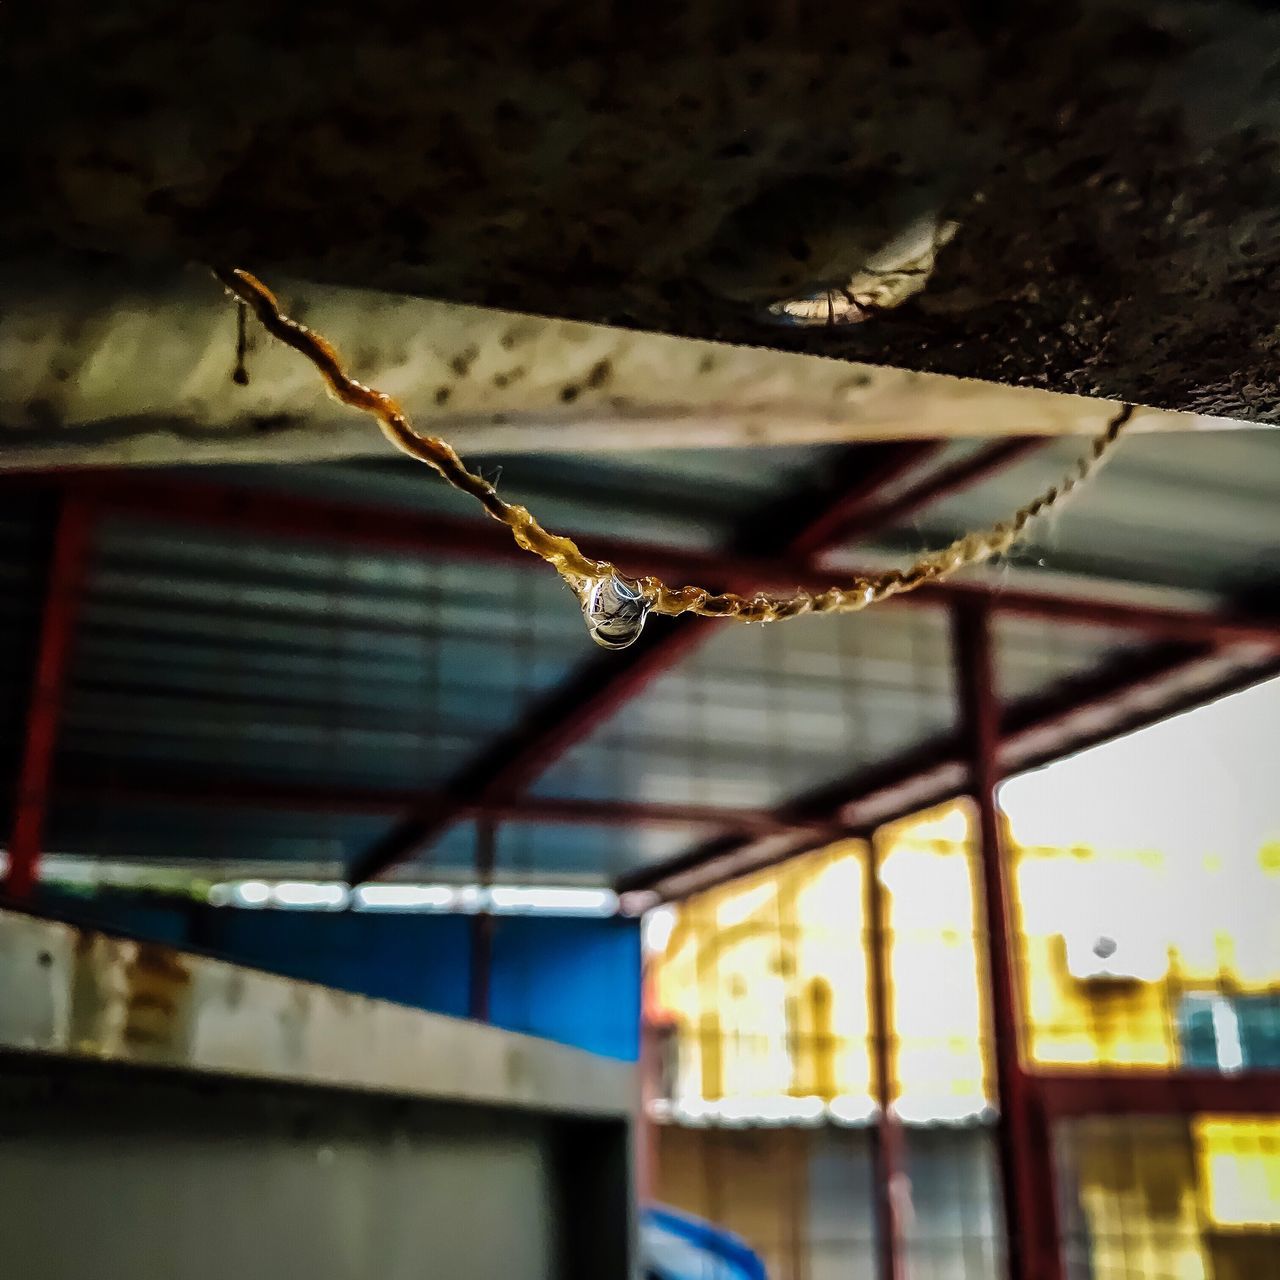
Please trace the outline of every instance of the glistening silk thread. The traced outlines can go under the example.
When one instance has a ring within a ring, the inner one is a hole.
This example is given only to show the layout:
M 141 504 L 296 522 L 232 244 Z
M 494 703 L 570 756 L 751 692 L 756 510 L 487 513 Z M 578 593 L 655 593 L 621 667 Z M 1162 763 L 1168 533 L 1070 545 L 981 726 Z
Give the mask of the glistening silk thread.
M 1124 405 L 1064 479 L 1015 512 L 1011 518 L 981 532 L 967 534 L 941 550 L 925 554 L 904 570 L 890 570 L 815 592 L 801 589 L 785 594 L 714 593 L 697 586 L 670 587 L 656 577 L 627 578 L 610 562 L 587 557 L 570 538 L 546 531 L 525 507 L 504 501 L 490 482 L 469 470 L 447 440 L 418 434 L 400 405 L 390 396 L 348 376 L 334 347 L 322 336 L 284 314 L 272 292 L 248 271 L 218 269 L 214 275 L 235 297 L 250 308 L 269 333 L 313 362 L 334 398 L 375 417 L 388 440 L 403 452 L 433 468 L 447 483 L 476 499 L 489 515 L 506 526 L 519 546 L 549 563 L 577 594 L 592 637 L 605 648 L 622 649 L 637 639 L 650 612 L 676 617 L 683 614 L 765 623 L 811 614 L 857 612 L 886 599 L 947 578 L 964 569 L 1006 552 L 1023 537 L 1031 523 L 1059 505 L 1100 468 L 1133 414 L 1133 405 Z

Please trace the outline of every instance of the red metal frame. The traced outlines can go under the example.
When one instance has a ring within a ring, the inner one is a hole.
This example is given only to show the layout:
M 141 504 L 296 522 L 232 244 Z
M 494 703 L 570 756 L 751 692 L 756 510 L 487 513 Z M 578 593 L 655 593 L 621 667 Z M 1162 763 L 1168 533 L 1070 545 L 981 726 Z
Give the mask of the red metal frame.
M 1049 1154 L 1042 1135 L 1037 1134 L 1033 1098 L 1020 1058 L 1019 999 L 1013 950 L 1017 933 L 1013 920 L 1012 893 L 996 797 L 999 769 L 1001 711 L 996 688 L 989 607 L 981 604 L 958 606 L 953 616 L 953 643 L 970 793 L 976 809 L 981 872 L 979 901 L 984 918 L 999 1118 L 997 1130 L 1001 1182 L 1011 1280 L 1058 1280 L 1062 1273 Z
M 589 660 L 529 713 L 514 731 L 484 751 L 445 788 L 453 799 L 444 805 L 416 806 L 383 838 L 353 862 L 348 878 L 354 883 L 375 877 L 435 839 L 457 818 L 465 806 L 479 799 L 520 793 L 572 746 L 587 736 L 653 680 L 670 669 L 712 634 L 711 628 L 686 618 L 651 631 L 623 654 Z M 840 487 L 801 502 L 785 535 L 779 529 L 782 518 L 776 511 L 762 513 L 790 558 L 825 545 L 824 539 L 836 537 L 849 513 L 850 493 Z M 873 451 L 873 470 L 879 484 L 886 474 L 896 476 L 921 459 L 920 445 L 908 445 Z M 858 504 L 867 501 L 874 488 L 863 474 L 852 485 Z M 745 521 L 740 542 L 755 536 L 760 520 Z M 867 455 L 856 447 L 846 453 L 846 461 Z M 841 519 L 834 528 L 828 522 L 834 510 Z
M 1237 692 L 1280 675 L 1280 656 L 1251 647 L 1227 648 L 1162 646 L 1112 663 L 1102 676 L 1067 681 L 1051 699 L 1036 700 L 1029 715 L 1010 717 L 1002 743 L 1001 766 L 1006 774 L 1039 766 Z
M 1280 658 L 1251 649 L 1244 653 L 1180 646 L 1161 646 L 1109 662 L 1086 678 L 1068 680 L 1046 695 L 1031 697 L 1009 707 L 1003 717 L 999 764 L 1002 773 L 1033 767 L 1280 674 Z M 776 863 L 823 844 L 823 824 L 847 834 L 869 835 L 878 827 L 965 794 L 968 775 L 963 742 L 958 735 L 947 735 L 872 770 L 863 770 L 798 796 L 773 811 L 783 829 L 753 837 L 721 837 L 665 861 L 627 874 L 617 881 L 618 891 L 676 899 Z M 805 834 L 805 824 L 818 824 L 818 834 Z
M 846 783 L 823 789 L 778 810 L 778 818 L 836 820 L 847 826 L 872 827 L 967 791 L 977 806 L 982 872 L 979 902 L 985 924 L 998 1099 L 1000 1170 L 1012 1280 L 1061 1280 L 1063 1270 L 1052 1158 L 1051 1120 L 1082 1114 L 1154 1114 L 1211 1111 L 1261 1113 L 1280 1111 L 1280 1083 L 1259 1074 L 1229 1077 L 1192 1073 L 1031 1073 L 1022 1062 L 1011 897 L 994 789 L 1008 769 L 1033 765 L 1279 673 L 1280 657 L 1257 645 L 1220 651 L 1208 646 L 1167 645 L 1111 662 L 1105 669 L 1001 713 L 994 677 L 990 604 L 976 597 L 953 607 L 953 634 L 963 732 L 941 746 L 915 751 L 850 802 Z M 885 1280 L 901 1280 L 902 1136 L 889 1105 L 891 1022 L 887 1012 L 887 959 L 872 829 L 867 891 L 874 1084 L 880 1115 L 875 1148 L 881 1273 Z M 819 840 L 774 833 L 747 845 L 725 838 L 664 865 L 656 873 L 633 875 L 619 884 L 621 890 L 658 890 L 660 897 L 680 896 L 812 848 Z
M 876 524 L 881 492 L 928 461 L 944 447 L 943 441 L 928 440 L 913 442 L 871 444 L 846 450 L 827 491 L 820 495 L 804 493 L 783 500 L 777 513 L 766 513 L 759 523 L 772 539 L 778 523 L 798 531 L 787 546 L 792 555 L 806 559 L 816 558 L 846 539 L 852 529 L 868 521 Z
M 648 633 L 620 658 L 602 656 L 589 661 L 538 705 L 514 728 L 485 750 L 444 788 L 443 795 L 417 801 L 386 835 L 352 863 L 348 877 L 353 884 L 372 879 L 429 844 L 471 808 L 482 807 L 521 791 L 572 745 L 706 638 L 706 630 L 683 620 L 667 630 Z
M 1280 672 L 1278 622 L 1003 588 L 966 581 L 933 587 L 899 603 L 952 608 L 963 731 L 879 769 L 814 791 L 772 811 L 723 811 L 714 807 L 554 800 L 519 795 L 552 761 L 712 632 L 712 627 L 678 624 L 654 633 L 627 654 L 592 661 L 469 768 L 444 794 L 350 791 L 170 779 L 63 778 L 70 795 L 111 793 L 114 800 L 170 801 L 382 813 L 413 800 L 411 847 L 419 847 L 459 816 L 477 818 L 477 875 L 483 885 L 493 880 L 495 821 L 703 825 L 734 833 L 619 885 L 675 897 L 796 854 L 845 833 L 874 834 L 875 826 L 969 791 L 977 804 L 1000 1121 L 1002 1183 L 1014 1280 L 1059 1280 L 1061 1269 L 1049 1143 L 1050 1120 L 1083 1114 L 1276 1113 L 1280 1090 L 1268 1075 L 1148 1072 L 1030 1072 L 1021 1060 L 1010 898 L 994 786 L 1005 773 L 1041 763 Z M 6 891 L 20 897 L 34 886 L 50 791 L 56 736 L 93 521 L 100 509 L 138 517 L 296 537 L 532 565 L 494 524 L 386 511 L 116 474 L 65 480 L 19 779 Z M 732 585 L 820 581 L 817 555 L 840 537 L 893 521 L 1027 453 L 1038 442 L 1000 442 L 877 506 L 879 487 L 904 476 L 936 447 L 919 445 L 872 453 L 862 477 L 808 511 L 779 559 L 697 553 L 593 537 L 592 548 L 624 565 Z M 995 611 L 1134 630 L 1166 642 L 1001 713 L 994 682 L 991 625 Z M 883 933 L 883 902 L 873 851 L 867 881 L 875 1090 L 880 1109 L 876 1150 L 884 1280 L 902 1280 L 903 1137 L 891 1105 L 888 953 Z M 472 921 L 470 1011 L 477 1018 L 489 1017 L 494 919 L 480 912 Z M 407 850 L 402 837 L 355 869 L 371 875 Z
M 872 506 L 857 518 L 849 520 L 841 530 L 841 535 L 846 538 L 898 524 L 934 502 L 951 495 L 1003 470 L 1053 443 L 1052 438 L 1037 437 L 1001 440 L 993 442 L 940 470 L 890 501 Z
M 354 884 L 375 877 L 437 838 L 470 804 L 520 793 L 562 755 L 711 634 L 709 626 L 695 627 L 686 619 L 646 636 L 624 655 L 588 662 L 538 706 L 509 734 L 482 753 L 445 788 L 451 799 L 442 805 L 437 799 L 417 804 L 395 827 L 352 863 L 349 877 Z M 851 517 L 847 493 L 825 492 L 820 503 L 802 503 L 803 517 L 785 541 L 785 555 L 795 557 L 802 548 L 810 553 L 811 562 L 825 539 L 842 537 Z M 928 502 L 978 479 L 1027 452 L 1029 442 L 1004 442 L 945 472 L 946 480 L 932 479 L 911 492 L 927 489 Z M 878 455 L 874 474 L 895 478 L 920 461 L 919 446 L 903 446 L 897 464 Z M 1174 621 L 1181 629 L 1196 624 L 1194 615 L 1165 612 L 1145 617 L 1148 625 Z M 863 476 L 855 486 L 858 511 L 871 502 L 874 490 Z M 1280 644 L 1272 625 L 1251 627 L 1250 639 L 1264 637 L 1268 645 Z M 930 593 L 935 600 L 972 598 L 972 590 L 960 598 L 947 595 L 948 584 L 940 584 Z M 1021 607 L 1034 608 L 1029 592 Z M 752 520 L 745 527 L 753 531 L 758 522 Z M 833 510 L 840 518 L 832 524 Z M 885 517 L 893 520 L 895 508 Z
M 163 479 L 136 472 L 81 472 L 48 476 L 0 475 L 5 487 L 81 495 L 107 514 L 283 538 L 367 547 L 385 552 L 537 567 L 497 522 L 375 507 L 290 494 L 286 496 L 203 481 Z M 983 598 L 998 604 L 1001 614 L 1127 630 L 1183 643 L 1254 643 L 1280 648 L 1280 619 L 1229 614 L 990 583 L 968 578 L 936 584 L 891 600 L 881 607 L 940 607 L 958 599 Z M 833 572 L 794 551 L 767 557 L 729 551 L 712 553 L 591 534 L 576 536 L 597 556 L 615 561 L 624 571 L 746 588 L 761 586 L 821 588 L 830 585 Z M 822 527 L 826 507 L 809 511 L 812 528 Z M 930 501 L 947 496 L 931 484 Z M 853 576 L 857 568 L 841 568 L 840 575 Z M 971 484 L 991 472 L 966 477 Z
M 67 494 L 121 515 L 222 528 L 247 529 L 266 535 L 362 544 L 407 554 L 426 552 L 531 566 L 532 562 L 495 523 L 386 510 L 291 496 L 287 501 L 273 495 L 205 483 L 165 481 L 136 473 L 87 473 L 59 476 Z M 457 779 L 447 802 L 440 796 L 419 797 L 412 815 L 353 869 L 356 875 L 371 875 L 409 846 L 420 847 L 457 817 L 513 803 L 512 797 L 555 758 L 700 641 L 676 625 L 625 655 L 590 664 Z M 1131 629 L 1185 641 L 1280 645 L 1276 625 L 1271 619 L 1225 618 L 1204 612 L 1057 595 L 964 581 L 942 584 L 892 602 L 909 607 L 972 599 L 998 602 L 1001 612 Z M 812 585 L 828 576 L 795 561 L 697 553 L 593 537 L 592 547 L 622 564 L 654 569 L 665 574 L 741 584 L 786 581 Z M 851 519 L 872 508 L 876 487 L 918 465 L 934 446 L 916 443 L 895 455 L 878 453 L 848 495 L 832 494 L 795 535 L 793 546 L 808 547 L 848 530 Z M 896 795 L 879 797 L 906 811 L 953 791 L 960 772 L 953 753 L 927 768 L 909 767 L 895 785 Z M 1041 442 L 1002 442 L 942 473 L 952 485 L 989 475 L 994 461 L 1008 461 Z M 807 814 L 779 813 L 769 822 L 726 822 L 723 829 L 802 827 L 815 821 Z M 862 826 L 896 815 L 876 812 L 870 795 L 844 819 Z M 938 498 L 949 488 L 935 475 L 903 496 Z M 630 815 L 637 820 L 675 824 L 681 816 L 652 812 Z M 48 485 L 48 480 L 10 476 L 5 483 Z M 712 815 L 697 814 L 690 821 L 712 823 Z M 900 498 L 889 515 L 901 514 Z
M 3 887 L 5 895 L 20 900 L 29 897 L 35 886 L 50 800 L 57 735 L 71 659 L 75 625 L 80 603 L 95 513 L 86 499 L 73 495 L 64 498 L 59 506 L 23 742 L 8 850 L 9 864 Z
M 1114 662 L 1088 679 L 1070 681 L 1053 695 L 1032 699 L 1002 715 L 996 692 L 989 603 L 976 599 L 955 606 L 953 625 L 963 734 L 942 753 L 915 752 L 907 764 L 881 779 L 894 802 L 880 811 L 880 820 L 903 815 L 941 797 L 910 790 L 922 779 L 952 795 L 968 792 L 976 802 L 982 873 L 978 898 L 985 925 L 1000 1122 L 997 1128 L 1011 1280 L 1061 1280 L 1063 1273 L 1050 1123 L 1059 1118 L 1088 1114 L 1275 1113 L 1280 1110 L 1280 1081 L 1261 1072 L 1235 1076 L 1141 1071 L 1032 1073 L 1020 1057 L 1020 1003 L 1013 952 L 1017 934 L 1011 918 L 1011 893 L 994 790 L 1008 763 L 1023 765 L 1059 755 L 1073 743 L 1087 744 L 1185 707 L 1280 673 L 1280 658 L 1257 648 L 1220 652 L 1208 647 L 1166 646 Z M 874 1092 L 880 1109 L 875 1156 L 881 1275 L 887 1280 L 901 1277 L 902 1135 L 890 1108 L 891 1020 L 887 1012 L 888 963 L 873 830 L 867 889 Z M 790 806 L 789 815 L 869 817 L 863 800 L 843 807 L 837 791 Z M 686 855 L 683 868 L 667 865 L 663 888 L 682 894 L 706 885 L 688 882 L 705 864 Z M 773 845 L 772 862 L 811 846 L 773 836 L 755 846 Z M 703 859 L 733 857 L 734 844 L 722 840 L 699 854 Z M 716 883 L 746 868 L 721 866 Z M 638 888 L 644 878 L 632 878 L 620 888 Z
M 1052 1119 L 1089 1115 L 1185 1115 L 1199 1113 L 1274 1115 L 1280 1111 L 1280 1072 L 1248 1072 L 1225 1074 L 1196 1071 L 1156 1071 L 1137 1068 L 1130 1070 L 1037 1071 L 1030 1077 L 1045 1114 Z

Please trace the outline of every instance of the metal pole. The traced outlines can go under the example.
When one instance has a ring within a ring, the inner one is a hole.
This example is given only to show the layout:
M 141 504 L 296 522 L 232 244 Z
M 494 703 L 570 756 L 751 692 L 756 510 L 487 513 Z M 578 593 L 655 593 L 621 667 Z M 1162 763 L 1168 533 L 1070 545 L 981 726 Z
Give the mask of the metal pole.
M 999 765 L 1001 711 L 995 681 L 991 634 L 991 609 L 986 602 L 966 602 L 953 607 L 952 624 L 962 731 L 966 744 L 970 791 L 977 810 L 981 870 L 981 905 L 985 923 L 999 1113 L 998 1148 L 1011 1280 L 1061 1280 L 1061 1266 L 1055 1227 L 1054 1192 L 1046 1131 L 1039 1123 L 1029 1077 L 1022 1067 L 1019 1049 L 1019 1003 L 1015 977 L 1014 938 L 1011 891 L 1002 844 L 1001 822 L 996 802 Z
M 494 920 L 487 899 L 470 920 L 470 952 L 469 1015 L 473 1020 L 489 1022 L 491 1013 L 491 996 Z M 476 862 L 477 882 L 482 892 L 487 894 L 492 883 L 495 860 L 496 828 L 492 821 L 476 822 Z
M 659 1094 L 661 1063 L 657 1031 L 653 1019 L 652 987 L 654 982 L 652 961 L 641 944 L 640 981 L 639 1098 L 635 1127 L 635 1150 L 634 1155 L 637 1198 L 642 1205 L 655 1199 L 658 1167 L 658 1137 L 651 1105 Z
M 13 824 L 9 841 L 9 867 L 2 889 L 12 899 L 26 899 L 34 890 L 48 812 L 58 729 L 70 664 L 74 630 L 80 604 L 94 513 L 87 499 L 71 494 L 61 498 L 55 530 L 14 804 Z
M 878 1109 L 874 1140 L 876 1214 L 878 1230 L 878 1255 L 880 1280 L 907 1280 L 903 1213 L 909 1204 L 910 1184 L 906 1170 L 904 1134 L 894 1106 L 892 1070 L 892 1029 L 894 1021 L 890 1003 L 889 960 L 886 926 L 886 904 L 880 875 L 879 834 L 867 841 L 864 900 L 869 964 L 869 989 L 872 1039 L 873 1097 Z

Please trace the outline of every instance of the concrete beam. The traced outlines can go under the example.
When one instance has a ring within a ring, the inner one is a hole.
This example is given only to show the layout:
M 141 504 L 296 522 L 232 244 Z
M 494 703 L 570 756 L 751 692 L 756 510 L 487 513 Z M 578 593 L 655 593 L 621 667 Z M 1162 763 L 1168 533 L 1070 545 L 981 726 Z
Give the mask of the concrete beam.
M 398 397 L 424 432 L 444 435 L 468 455 L 616 451 L 803 444 L 860 440 L 1082 434 L 1100 431 L 1117 406 L 1076 396 L 693 340 L 463 306 L 372 291 L 273 280 L 288 308 L 334 342 L 356 376 Z M 392 454 L 373 422 L 328 398 L 313 367 L 251 324 L 247 327 L 247 386 L 234 382 L 238 308 L 206 271 L 195 269 L 142 279 L 118 270 L 73 278 L 63 270 L 32 264 L 0 279 L 0 427 L 6 467 L 328 459 Z M 1233 424 L 1200 416 L 1149 409 L 1138 412 L 1135 430 L 1201 429 Z
M 1084 0 L 1074 6 L 872 1 L 854 6 L 661 0 L 653 4 L 482 1 L 430 10 L 404 0 L 266 7 L 244 0 L 175 9 L 163 0 L 128 0 L 88 10 L 47 2 L 7 24 L 0 109 L 0 165 L 22 198 L 0 206 L 0 258 L 12 263 L 49 253 L 78 267 L 105 254 L 136 262 L 203 262 L 515 310 L 1260 421 L 1280 416 L 1274 369 L 1274 301 L 1280 258 L 1280 113 L 1271 77 L 1280 45 L 1280 18 L 1261 4 Z M 786 327 L 769 307 L 816 294 L 816 326 Z M 834 307 L 857 323 L 827 324 L 825 300 L 846 286 L 873 309 Z

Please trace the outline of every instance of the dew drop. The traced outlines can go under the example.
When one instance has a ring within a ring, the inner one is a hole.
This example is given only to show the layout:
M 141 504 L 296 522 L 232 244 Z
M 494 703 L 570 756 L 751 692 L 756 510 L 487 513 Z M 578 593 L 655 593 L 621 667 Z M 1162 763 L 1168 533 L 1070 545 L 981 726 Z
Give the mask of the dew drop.
M 593 580 L 585 584 L 581 591 L 582 609 L 591 638 L 602 647 L 612 650 L 619 650 L 628 647 L 640 636 L 652 604 L 635 584 L 612 574 L 606 578 Z

